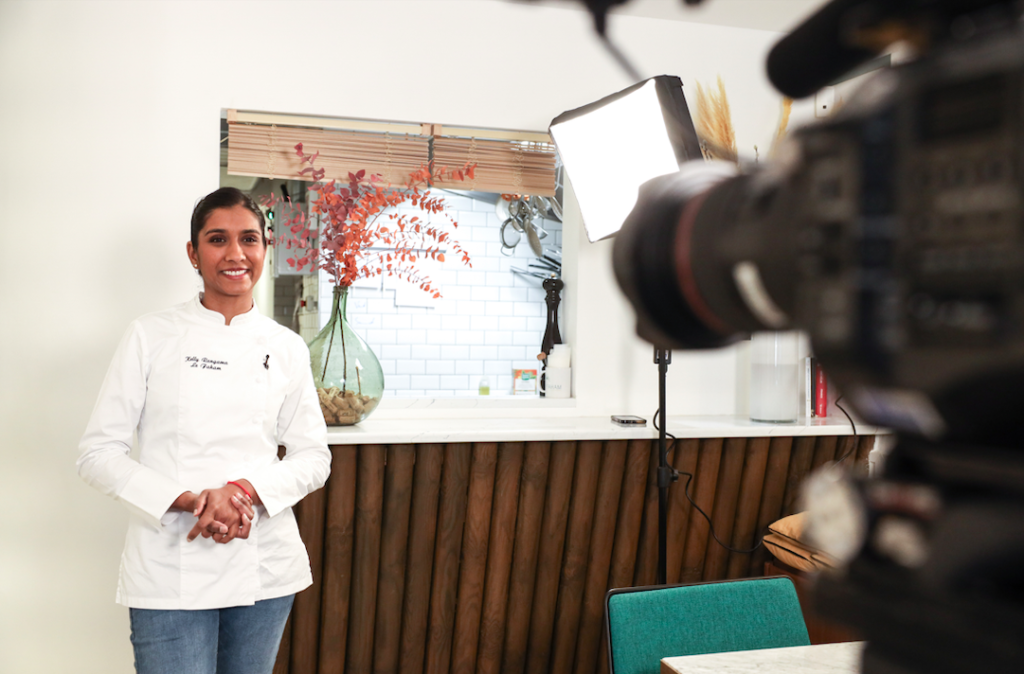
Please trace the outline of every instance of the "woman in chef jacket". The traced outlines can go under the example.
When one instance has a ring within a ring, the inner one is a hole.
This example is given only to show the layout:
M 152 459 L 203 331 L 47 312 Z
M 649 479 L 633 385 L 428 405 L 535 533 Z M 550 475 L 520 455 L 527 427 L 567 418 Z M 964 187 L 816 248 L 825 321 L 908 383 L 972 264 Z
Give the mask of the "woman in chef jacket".
M 294 594 L 312 584 L 309 562 L 290 506 L 324 485 L 331 467 L 325 426 L 312 379 L 307 348 L 299 336 L 258 313 L 253 301 L 253 288 L 261 274 L 266 252 L 265 223 L 261 210 L 239 190 L 223 187 L 201 200 L 193 212 L 187 255 L 203 279 L 204 291 L 189 302 L 139 318 L 130 325 L 113 358 L 79 449 L 78 470 L 85 481 L 124 504 L 131 513 L 116 598 L 130 608 L 131 638 L 139 674 L 270 674 Z M 139 439 L 138 461 L 129 457 L 134 432 Z M 278 458 L 279 444 L 287 449 L 283 460 Z

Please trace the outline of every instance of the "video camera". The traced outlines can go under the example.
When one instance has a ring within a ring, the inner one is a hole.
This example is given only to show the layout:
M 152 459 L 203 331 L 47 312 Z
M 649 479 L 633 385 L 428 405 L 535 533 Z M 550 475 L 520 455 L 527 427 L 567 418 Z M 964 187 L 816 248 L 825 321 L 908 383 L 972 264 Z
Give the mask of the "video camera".
M 1024 671 L 1024 425 L 1016 396 L 1024 386 L 1024 39 L 1020 3 L 992 0 L 833 0 L 776 45 L 768 59 L 769 78 L 783 94 L 803 98 L 899 41 L 912 45 L 918 58 L 874 75 L 832 118 L 792 133 L 776 160 L 746 173 L 711 162 L 694 162 L 645 184 L 614 245 L 616 279 L 636 309 L 639 335 L 663 348 L 703 349 L 727 345 L 756 330 L 801 329 L 809 334 L 815 352 L 861 418 L 901 433 L 881 475 L 865 481 L 823 477 L 829 488 L 811 489 L 812 521 L 828 519 L 833 535 L 847 543 L 842 574 L 821 578 L 816 595 L 822 611 L 854 627 L 867 638 L 864 673 Z

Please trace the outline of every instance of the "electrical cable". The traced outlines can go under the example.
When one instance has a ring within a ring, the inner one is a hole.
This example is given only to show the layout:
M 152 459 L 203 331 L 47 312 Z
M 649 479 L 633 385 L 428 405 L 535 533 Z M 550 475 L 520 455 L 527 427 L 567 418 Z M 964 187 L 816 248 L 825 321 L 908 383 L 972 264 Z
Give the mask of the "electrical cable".
M 763 535 L 756 545 L 748 549 L 740 549 L 734 548 L 721 541 L 716 534 L 712 521 L 709 515 L 695 503 L 689 492 L 689 487 L 695 477 L 690 473 L 678 470 L 672 467 L 674 479 L 678 479 L 679 475 L 685 475 L 687 479 L 683 486 L 685 496 L 692 506 L 707 520 L 710 534 L 717 543 L 731 552 L 742 554 L 751 554 L 763 545 Z M 659 419 L 659 414 L 660 410 L 656 410 L 653 416 L 653 424 L 656 430 L 660 432 Z M 672 448 L 678 439 L 672 434 L 666 431 L 666 436 L 672 439 L 667 449 Z
M 748 549 L 740 549 L 734 548 L 721 541 L 716 533 L 710 516 L 694 501 L 689 492 L 689 488 L 694 478 L 693 474 L 678 470 L 672 467 L 673 479 L 677 481 L 680 475 L 687 477 L 683 485 L 685 497 L 696 511 L 707 520 L 711 536 L 719 545 L 728 550 L 740 554 L 751 554 L 763 545 L 763 537 L 752 547 Z M 850 424 L 854 438 L 858 437 L 855 423 L 850 415 L 840 403 L 843 397 L 841 394 L 834 403 L 838 409 L 843 412 Z M 839 464 L 855 451 L 858 443 L 854 442 L 852 447 L 839 458 L 834 463 Z M 653 427 L 660 432 L 659 419 L 660 410 L 656 410 L 653 416 Z M 666 437 L 672 438 L 667 449 L 672 449 L 678 439 L 666 430 Z
M 845 415 L 851 426 L 853 435 L 855 439 L 855 441 L 850 449 L 839 458 L 835 460 L 834 464 L 841 464 L 850 454 L 854 452 L 858 444 L 856 440 L 858 436 L 856 426 L 852 418 L 843 407 L 839 404 L 843 397 L 841 394 L 835 401 L 835 406 Z

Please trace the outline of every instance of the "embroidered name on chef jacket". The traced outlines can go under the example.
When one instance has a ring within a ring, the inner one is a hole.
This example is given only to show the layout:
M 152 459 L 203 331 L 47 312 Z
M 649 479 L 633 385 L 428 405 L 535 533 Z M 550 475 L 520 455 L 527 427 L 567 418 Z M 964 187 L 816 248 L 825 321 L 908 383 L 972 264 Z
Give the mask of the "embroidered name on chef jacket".
M 221 370 L 228 366 L 228 362 L 223 360 L 209 359 L 205 357 L 189 356 L 185 356 L 185 361 L 189 366 L 191 368 L 195 368 L 209 370 Z

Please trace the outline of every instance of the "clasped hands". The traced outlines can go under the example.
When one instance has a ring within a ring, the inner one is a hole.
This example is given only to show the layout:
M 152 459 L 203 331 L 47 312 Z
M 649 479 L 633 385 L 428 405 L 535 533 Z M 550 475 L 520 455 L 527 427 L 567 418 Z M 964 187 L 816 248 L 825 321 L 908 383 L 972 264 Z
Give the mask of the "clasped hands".
M 248 538 L 255 515 L 253 502 L 245 491 L 232 483 L 218 489 L 206 489 L 197 495 L 191 492 L 183 493 L 176 502 L 184 510 L 189 509 L 198 520 L 187 536 L 187 540 L 191 542 L 200 535 L 204 538 L 212 538 L 217 543 L 225 544 L 236 538 L 244 539 Z

